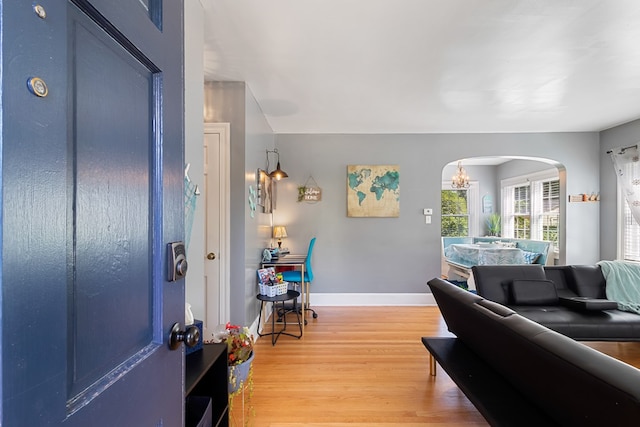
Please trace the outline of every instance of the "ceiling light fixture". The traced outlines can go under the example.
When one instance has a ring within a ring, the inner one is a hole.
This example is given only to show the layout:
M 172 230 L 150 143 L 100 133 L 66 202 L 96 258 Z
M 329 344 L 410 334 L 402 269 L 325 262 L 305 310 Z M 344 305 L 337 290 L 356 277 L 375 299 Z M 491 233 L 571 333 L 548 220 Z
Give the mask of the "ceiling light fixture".
M 470 187 L 469 177 L 464 169 L 461 164 L 461 161 L 458 161 L 457 166 L 457 173 L 452 177 L 452 181 L 451 186 L 458 189 L 466 188 Z

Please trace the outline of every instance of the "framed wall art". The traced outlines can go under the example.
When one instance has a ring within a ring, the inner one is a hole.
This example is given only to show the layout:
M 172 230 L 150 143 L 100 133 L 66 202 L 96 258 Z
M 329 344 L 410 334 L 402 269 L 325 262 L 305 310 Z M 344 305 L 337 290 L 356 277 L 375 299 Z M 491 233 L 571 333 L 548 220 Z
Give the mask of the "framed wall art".
M 400 190 L 399 179 L 399 165 L 347 165 L 347 217 L 399 217 L 399 194 Z
M 257 171 L 257 205 L 262 206 L 262 213 L 271 213 L 273 208 L 273 182 L 271 178 L 265 170 L 259 169 Z

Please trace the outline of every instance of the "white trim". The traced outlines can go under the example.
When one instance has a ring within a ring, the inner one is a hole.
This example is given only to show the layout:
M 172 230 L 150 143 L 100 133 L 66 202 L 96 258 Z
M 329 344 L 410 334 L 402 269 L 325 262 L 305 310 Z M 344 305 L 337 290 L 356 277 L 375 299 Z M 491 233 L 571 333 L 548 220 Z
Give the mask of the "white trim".
M 250 326 L 249 328 L 251 335 L 255 338 L 253 339 L 257 341 L 260 337 L 258 334 L 258 323 L 259 317 L 256 317 L 253 322 Z M 270 310 L 269 308 L 269 312 L 270 314 Z
M 310 299 L 312 307 L 317 306 L 432 306 L 436 305 L 435 299 L 431 293 L 423 293 L 314 293 L 310 294 Z
M 469 189 L 469 202 L 471 209 L 469 209 L 470 219 L 470 236 L 476 236 L 480 235 L 481 231 L 480 226 L 480 221 L 481 207 L 479 203 L 480 198 L 479 195 L 479 181 L 471 181 Z

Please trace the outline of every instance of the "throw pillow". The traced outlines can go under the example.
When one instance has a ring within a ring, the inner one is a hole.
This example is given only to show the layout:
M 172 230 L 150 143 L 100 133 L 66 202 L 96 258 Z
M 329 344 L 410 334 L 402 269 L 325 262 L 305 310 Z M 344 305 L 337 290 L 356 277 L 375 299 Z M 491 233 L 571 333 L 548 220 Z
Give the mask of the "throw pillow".
M 555 284 L 549 280 L 516 279 L 512 281 L 510 288 L 511 292 L 511 300 L 514 305 L 558 305 L 559 301 Z
M 534 264 L 541 255 L 542 254 L 538 253 L 522 250 L 524 258 L 524 259 L 527 264 Z

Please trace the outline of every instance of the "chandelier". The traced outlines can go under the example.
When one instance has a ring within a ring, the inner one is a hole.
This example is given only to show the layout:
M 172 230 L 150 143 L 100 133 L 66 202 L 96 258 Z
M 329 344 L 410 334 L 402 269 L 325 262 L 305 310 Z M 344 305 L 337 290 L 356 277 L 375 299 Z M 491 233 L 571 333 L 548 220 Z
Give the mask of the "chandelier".
M 469 177 L 465 170 L 462 166 L 460 161 L 458 161 L 457 166 L 457 170 L 456 174 L 452 178 L 452 182 L 451 184 L 452 188 L 459 188 L 457 189 L 465 188 L 470 188 Z

